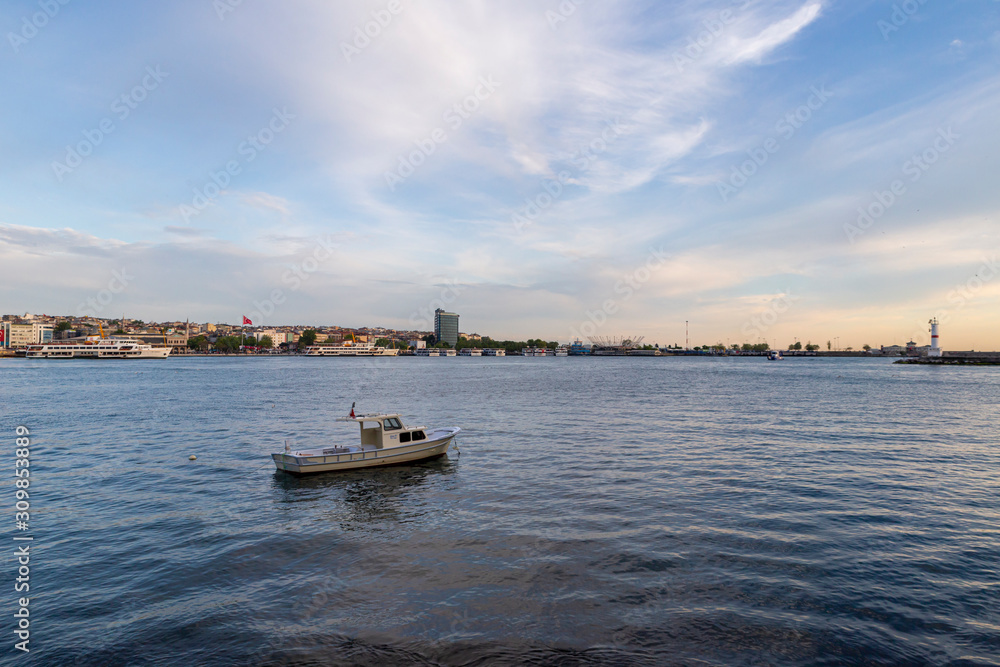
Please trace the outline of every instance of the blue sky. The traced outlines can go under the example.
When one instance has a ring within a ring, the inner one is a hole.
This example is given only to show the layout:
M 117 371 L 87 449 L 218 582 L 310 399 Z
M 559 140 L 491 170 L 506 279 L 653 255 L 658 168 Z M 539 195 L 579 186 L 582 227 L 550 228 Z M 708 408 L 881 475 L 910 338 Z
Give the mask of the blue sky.
M 461 329 L 499 337 L 568 340 L 577 335 L 640 335 L 661 345 L 684 342 L 684 322 L 690 321 L 692 343 L 839 341 L 840 347 L 926 341 L 926 321 L 938 315 L 946 349 L 1000 349 L 1000 268 L 997 264 L 1000 148 L 1000 1 L 952 2 L 573 2 L 212 2 L 61 4 L 6 2 L 0 10 L 0 251 L 2 312 L 74 313 L 236 323 L 244 313 L 265 324 L 330 324 L 428 328 L 426 314 L 440 304 L 461 314 Z

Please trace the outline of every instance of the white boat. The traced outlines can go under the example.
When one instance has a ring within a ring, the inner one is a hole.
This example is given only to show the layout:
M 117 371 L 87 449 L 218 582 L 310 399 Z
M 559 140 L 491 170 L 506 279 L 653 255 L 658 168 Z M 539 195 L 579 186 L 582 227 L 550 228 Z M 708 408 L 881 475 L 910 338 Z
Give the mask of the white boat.
M 502 348 L 484 348 L 482 352 L 483 356 L 506 356 L 506 351 Z
M 107 359 L 166 359 L 170 354 L 171 348 L 150 345 L 132 337 L 117 337 L 105 338 L 95 335 L 81 339 L 72 339 L 28 346 L 25 354 L 26 358 L 84 358 Z
M 562 357 L 569 356 L 569 350 L 566 346 L 562 346 L 555 349 L 555 356 Z
M 370 344 L 361 344 L 346 342 L 339 345 L 316 345 L 306 347 L 305 352 L 306 356 L 397 356 L 398 350 L 394 348 L 387 348 Z
M 464 348 L 458 351 L 458 355 L 461 356 L 482 357 L 483 352 L 480 348 Z
M 354 416 L 353 407 L 351 416 L 337 418 L 338 422 L 354 422 L 360 424 L 360 443 L 356 445 L 333 445 L 300 449 L 293 447 L 286 439 L 284 452 L 271 454 L 277 470 L 297 474 L 316 473 L 401 464 L 419 461 L 445 454 L 460 428 L 456 427 L 428 429 L 424 426 L 407 427 L 401 422 L 399 413 L 373 413 Z
M 783 357 L 780 351 L 774 350 L 770 350 L 767 354 L 767 360 L 783 360 Z

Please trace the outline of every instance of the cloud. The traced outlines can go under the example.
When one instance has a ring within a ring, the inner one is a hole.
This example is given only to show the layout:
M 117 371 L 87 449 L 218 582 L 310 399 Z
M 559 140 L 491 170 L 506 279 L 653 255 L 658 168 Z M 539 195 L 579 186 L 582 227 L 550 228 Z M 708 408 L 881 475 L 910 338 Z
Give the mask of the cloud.
M 725 58 L 725 62 L 731 65 L 751 61 L 759 62 L 766 55 L 787 42 L 803 29 L 817 19 L 822 8 L 822 4 L 818 2 L 811 2 L 802 6 L 790 16 L 770 25 L 752 38 L 735 40 L 730 45 L 730 54 Z
M 164 227 L 164 231 L 179 236 L 191 238 L 202 236 L 204 231 L 193 227 L 179 226 L 173 226 L 169 225 Z

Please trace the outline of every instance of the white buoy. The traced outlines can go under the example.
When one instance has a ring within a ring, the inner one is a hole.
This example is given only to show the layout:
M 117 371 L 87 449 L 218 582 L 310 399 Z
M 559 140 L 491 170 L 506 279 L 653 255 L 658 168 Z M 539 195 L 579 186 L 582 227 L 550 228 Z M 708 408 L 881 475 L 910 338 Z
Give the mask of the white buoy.
M 189 460 L 193 461 L 197 459 L 196 455 L 193 455 L 193 454 L 189 456 Z

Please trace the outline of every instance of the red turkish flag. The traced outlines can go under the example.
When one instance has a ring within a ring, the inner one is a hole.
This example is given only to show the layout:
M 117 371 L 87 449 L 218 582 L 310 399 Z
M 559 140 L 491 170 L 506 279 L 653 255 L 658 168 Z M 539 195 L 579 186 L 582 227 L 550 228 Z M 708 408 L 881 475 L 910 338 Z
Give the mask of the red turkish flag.
M 244 325 L 252 325 L 252 321 L 245 316 L 243 316 L 242 320 Z

